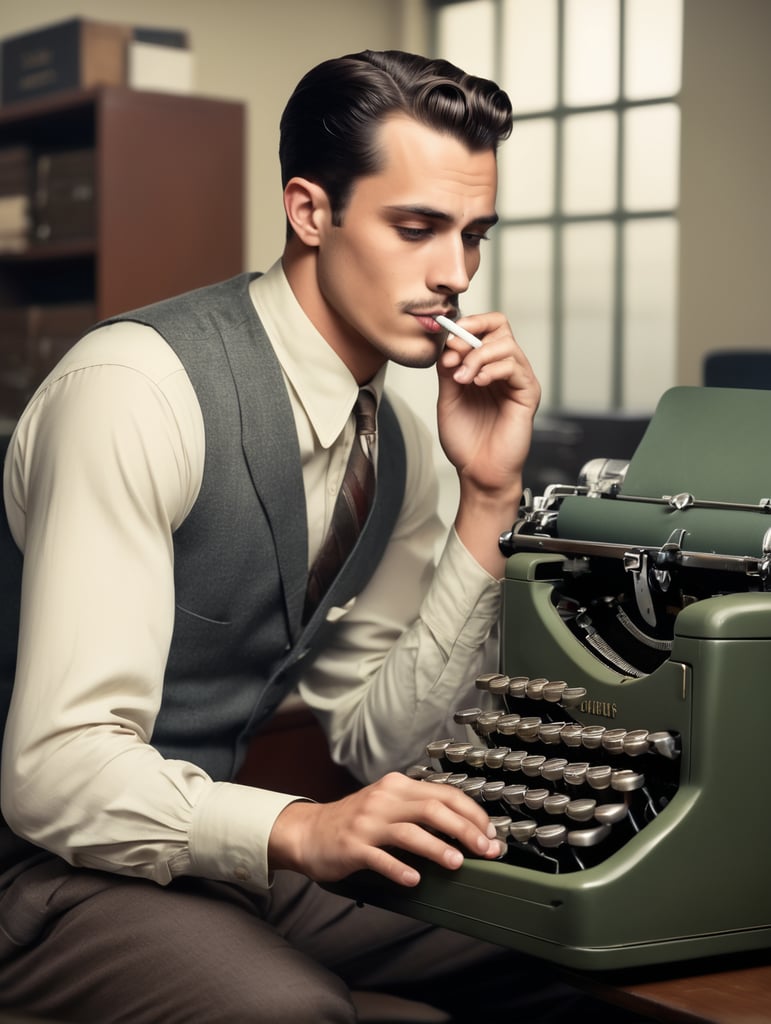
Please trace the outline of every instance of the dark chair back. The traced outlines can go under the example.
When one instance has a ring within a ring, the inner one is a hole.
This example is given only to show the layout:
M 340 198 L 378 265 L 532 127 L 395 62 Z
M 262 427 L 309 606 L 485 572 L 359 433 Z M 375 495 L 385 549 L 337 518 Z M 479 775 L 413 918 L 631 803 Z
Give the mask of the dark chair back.
M 771 350 L 756 349 L 754 350 L 722 350 L 709 353 L 705 356 L 703 367 L 703 386 L 760 389 L 771 389 Z

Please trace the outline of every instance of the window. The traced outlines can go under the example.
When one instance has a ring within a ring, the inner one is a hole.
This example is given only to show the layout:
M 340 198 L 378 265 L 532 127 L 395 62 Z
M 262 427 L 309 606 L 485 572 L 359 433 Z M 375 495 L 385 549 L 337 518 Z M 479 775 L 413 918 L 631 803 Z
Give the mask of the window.
M 510 94 L 515 112 L 514 134 L 500 150 L 499 224 L 483 259 L 483 266 L 465 302 L 465 308 L 500 308 L 507 314 L 542 383 L 545 409 L 650 411 L 674 380 L 677 270 L 682 0 L 433 0 L 434 52 L 475 74 L 495 79 Z

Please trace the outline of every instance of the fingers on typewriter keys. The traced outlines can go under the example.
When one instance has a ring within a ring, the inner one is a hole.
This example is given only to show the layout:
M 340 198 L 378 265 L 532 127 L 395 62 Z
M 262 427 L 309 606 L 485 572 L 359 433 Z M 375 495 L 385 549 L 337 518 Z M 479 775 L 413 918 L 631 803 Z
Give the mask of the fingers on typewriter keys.
M 476 777 L 467 777 L 465 781 L 459 784 L 459 788 L 478 803 L 482 803 L 482 791 L 486 780 L 482 777 Z

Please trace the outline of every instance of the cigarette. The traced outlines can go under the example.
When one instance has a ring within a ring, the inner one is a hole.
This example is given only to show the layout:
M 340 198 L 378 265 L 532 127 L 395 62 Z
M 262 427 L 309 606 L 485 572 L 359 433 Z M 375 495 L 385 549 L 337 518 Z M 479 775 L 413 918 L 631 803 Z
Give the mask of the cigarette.
M 470 332 L 459 326 L 447 317 L 440 315 L 432 317 L 436 322 L 450 333 L 464 341 L 474 348 L 478 348 L 482 346 L 482 341 Z

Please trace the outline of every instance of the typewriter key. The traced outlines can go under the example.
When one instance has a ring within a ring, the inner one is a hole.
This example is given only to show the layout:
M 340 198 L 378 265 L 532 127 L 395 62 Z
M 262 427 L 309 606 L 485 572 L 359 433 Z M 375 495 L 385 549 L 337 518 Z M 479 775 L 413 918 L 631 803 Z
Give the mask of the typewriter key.
M 566 794 L 552 794 L 544 800 L 543 808 L 546 813 L 553 815 L 561 815 L 565 813 L 570 802 L 570 797 Z
M 538 733 L 539 739 L 544 743 L 550 745 L 558 744 L 560 741 L 560 735 L 565 726 L 565 722 L 544 722 L 539 726 Z
M 562 780 L 564 775 L 564 771 L 569 763 L 567 759 L 563 758 L 550 758 L 544 762 L 541 768 L 541 775 L 545 780 L 553 782 Z
M 622 802 L 601 804 L 597 806 L 594 812 L 594 818 L 601 824 L 613 825 L 619 823 L 627 816 L 629 807 L 628 801 Z
M 563 774 L 563 778 L 566 784 L 573 786 L 579 786 L 585 783 L 587 770 L 589 767 L 589 762 L 570 762 L 565 768 Z
M 446 749 L 449 745 L 455 741 L 453 737 L 446 738 L 432 741 L 426 746 L 426 753 L 429 758 L 433 760 L 439 760 L 443 756 Z
M 547 797 L 551 795 L 550 790 L 543 788 L 535 788 L 526 790 L 524 802 L 528 809 L 536 811 L 541 810 Z
M 603 790 L 610 787 L 612 770 L 610 766 L 604 765 L 591 765 L 587 768 L 586 777 L 586 781 L 593 790 Z
M 680 756 L 675 737 L 669 733 L 664 731 L 649 733 L 648 740 L 650 744 L 656 752 L 669 759 L 675 759 Z
M 520 807 L 524 804 L 525 796 L 527 792 L 527 786 L 523 784 L 511 784 L 504 787 L 501 793 L 501 798 L 503 802 L 512 807 Z
M 581 745 L 587 749 L 596 749 L 601 746 L 603 734 L 605 733 L 605 727 L 598 725 L 590 725 L 583 728 L 581 734 Z
M 544 686 L 542 696 L 544 700 L 554 703 L 559 702 L 562 698 L 564 692 L 567 688 L 567 682 L 560 680 L 550 681 Z
M 624 741 L 627 734 L 625 729 L 618 728 L 616 729 L 606 729 L 602 737 L 602 747 L 610 753 L 615 754 L 620 754 L 624 752 Z
M 569 723 L 564 726 L 560 733 L 560 739 L 567 747 L 579 747 L 581 744 L 581 735 L 583 730 L 583 726 L 577 723 Z
M 519 714 L 513 713 L 503 715 L 498 721 L 497 726 L 498 733 L 503 736 L 511 735 L 515 735 L 517 730 L 517 726 L 521 718 Z
M 513 677 L 509 679 L 508 693 L 509 697 L 516 698 L 524 698 L 526 695 L 526 690 L 529 679 L 528 677 L 521 676 L 519 677 Z
M 528 681 L 526 685 L 526 696 L 531 699 L 536 700 L 542 699 L 544 689 L 548 682 L 548 680 L 544 678 L 536 678 Z
M 583 687 L 567 687 L 562 691 L 561 703 L 566 708 L 578 706 L 587 696 L 587 690 Z
M 484 766 L 487 748 L 483 747 L 472 747 L 464 754 L 464 761 L 469 767 L 476 768 L 481 768 Z
M 480 804 L 482 801 L 482 791 L 485 781 L 483 777 L 467 777 L 465 781 L 461 782 L 458 788 Z
M 537 826 L 535 833 L 535 837 L 540 846 L 547 848 L 554 848 L 563 844 L 566 840 L 568 836 L 567 826 L 554 824 L 550 825 Z
M 516 772 L 521 770 L 522 763 L 527 756 L 529 756 L 527 751 L 523 750 L 515 750 L 507 754 L 504 759 L 502 767 L 505 772 Z
M 517 736 L 526 742 L 535 741 L 538 737 L 538 730 L 541 723 L 541 719 L 537 717 L 527 717 L 521 719 L 517 726 Z
M 545 755 L 531 755 L 524 758 L 522 762 L 522 770 L 525 775 L 529 777 L 540 777 L 541 773 L 541 769 L 546 760 Z
M 452 717 L 457 724 L 471 727 L 482 713 L 482 709 L 478 707 L 468 707 L 457 710 Z
M 512 821 L 509 827 L 509 835 L 517 842 L 523 844 L 527 844 L 535 835 L 538 825 L 533 821 Z
M 570 819 L 581 822 L 591 820 L 595 813 L 597 806 L 596 800 L 588 798 L 580 798 L 578 799 L 570 800 L 566 808 L 566 814 Z
M 500 673 L 487 673 L 477 677 L 475 681 L 475 687 L 479 690 L 489 692 L 493 682 L 506 679 L 507 677 Z
M 444 751 L 444 756 L 449 763 L 456 764 L 464 761 L 466 753 L 473 748 L 473 744 L 467 742 L 460 741 L 449 744 Z
M 624 738 L 623 745 L 624 753 L 630 756 L 638 756 L 646 753 L 650 750 L 649 735 L 648 730 L 640 729 L 628 731 Z
M 500 769 L 503 765 L 506 755 L 511 752 L 510 747 L 497 747 L 486 750 L 485 759 L 485 766 L 493 770 Z
M 609 836 L 611 832 L 611 828 L 607 825 L 599 824 L 593 828 L 571 830 L 568 834 L 567 841 L 571 846 L 580 847 L 590 847 L 596 845 Z

